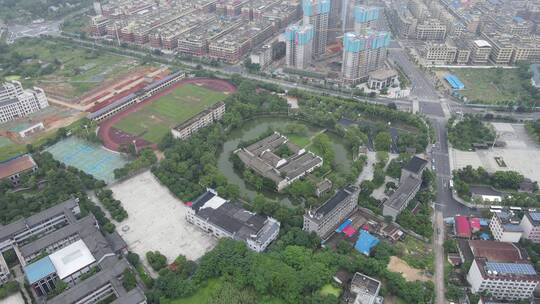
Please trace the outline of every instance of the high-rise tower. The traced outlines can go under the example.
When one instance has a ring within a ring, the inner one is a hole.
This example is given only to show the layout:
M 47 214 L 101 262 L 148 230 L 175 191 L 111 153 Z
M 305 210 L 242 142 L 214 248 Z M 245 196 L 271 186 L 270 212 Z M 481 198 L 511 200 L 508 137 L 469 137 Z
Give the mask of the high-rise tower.
M 314 33 L 312 53 L 314 57 L 319 57 L 325 53 L 327 44 L 329 24 L 330 6 L 330 0 L 302 0 L 303 18 L 303 25 L 312 25 Z
M 343 40 L 342 78 L 345 83 L 352 84 L 357 84 L 363 81 L 367 80 L 369 72 L 373 71 L 382 67 L 386 59 L 388 45 L 390 41 L 390 36 L 388 32 L 373 32 L 369 31 L 365 33 L 355 33 L 349 32 L 344 35 Z
M 353 16 L 354 14 L 354 31 L 357 33 L 365 33 L 369 29 L 374 27 L 379 18 L 380 14 L 380 7 L 371 7 L 360 5 L 354 7 Z
M 284 34 L 286 45 L 286 65 L 289 67 L 293 67 L 299 69 L 304 69 L 308 67 L 311 62 L 314 32 L 312 25 L 305 25 L 301 26 L 297 25 L 289 25 Z

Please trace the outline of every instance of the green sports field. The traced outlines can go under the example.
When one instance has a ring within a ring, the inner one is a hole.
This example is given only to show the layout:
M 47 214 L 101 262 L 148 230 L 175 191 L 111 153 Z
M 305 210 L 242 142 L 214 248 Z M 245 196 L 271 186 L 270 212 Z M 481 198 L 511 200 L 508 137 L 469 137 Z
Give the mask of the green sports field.
M 216 103 L 225 99 L 226 94 L 192 84 L 186 84 L 176 88 L 174 91 L 146 105 L 122 118 L 112 126 L 132 135 L 139 136 L 148 141 L 154 143 L 158 143 L 163 137 L 174 126 L 187 120 L 203 110 Z

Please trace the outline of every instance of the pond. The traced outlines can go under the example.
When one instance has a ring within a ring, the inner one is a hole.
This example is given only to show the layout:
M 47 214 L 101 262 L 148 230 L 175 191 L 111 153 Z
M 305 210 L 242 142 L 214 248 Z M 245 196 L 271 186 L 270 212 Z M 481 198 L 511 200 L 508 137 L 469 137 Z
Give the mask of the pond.
M 234 169 L 230 157 L 231 153 L 237 148 L 240 142 L 255 139 L 270 128 L 277 130 L 284 128 L 288 124 L 294 123 L 306 125 L 309 130 L 309 137 L 322 130 L 322 128 L 309 125 L 303 122 L 284 117 L 266 117 L 252 120 L 245 123 L 240 127 L 230 132 L 221 152 L 218 159 L 218 168 L 227 178 L 230 183 L 237 185 L 240 189 L 241 196 L 249 199 L 253 199 L 257 193 L 255 189 L 245 183 L 243 179 Z M 352 164 L 351 156 L 342 139 L 334 134 L 327 132 L 327 134 L 331 140 L 335 155 L 335 162 L 338 166 L 339 170 L 348 170 Z M 271 199 L 290 206 L 291 202 L 286 195 L 268 191 L 261 191 L 266 198 Z

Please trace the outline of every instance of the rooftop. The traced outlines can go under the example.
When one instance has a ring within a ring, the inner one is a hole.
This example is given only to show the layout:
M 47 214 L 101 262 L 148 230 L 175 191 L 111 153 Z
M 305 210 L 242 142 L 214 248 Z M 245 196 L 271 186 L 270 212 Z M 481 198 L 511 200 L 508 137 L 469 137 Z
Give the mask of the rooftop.
M 22 156 L 14 158 L 4 162 L 0 162 L 0 179 L 4 179 L 13 175 L 19 173 L 29 170 L 37 166 L 37 165 L 33 159 L 30 155 L 27 154 Z
M 28 265 L 23 268 L 24 272 L 29 283 L 32 284 L 49 275 L 57 272 L 50 258 L 47 256 L 41 259 L 40 259 L 35 262 Z
M 407 199 L 418 186 L 423 181 L 411 175 L 404 178 L 399 187 L 390 197 L 384 204 L 386 206 L 396 210 L 403 210 L 407 201 Z
M 94 257 L 86 245 L 83 240 L 79 240 L 51 254 L 49 257 L 51 261 L 55 268 L 59 278 L 63 279 L 84 268 L 88 266 L 96 261 Z
M 468 243 L 472 253 L 474 257 L 482 257 L 487 259 L 492 262 L 509 262 L 520 261 L 524 259 L 524 257 L 521 251 L 517 246 L 512 243 L 492 241 L 488 240 L 469 240 Z
M 402 168 L 414 174 L 420 174 L 427 164 L 427 162 L 425 159 L 415 156 Z
M 312 213 L 314 217 L 322 217 L 331 212 L 335 208 L 344 200 L 350 196 L 359 189 L 354 186 L 349 185 L 336 191 L 336 193 L 323 204 L 320 206 Z

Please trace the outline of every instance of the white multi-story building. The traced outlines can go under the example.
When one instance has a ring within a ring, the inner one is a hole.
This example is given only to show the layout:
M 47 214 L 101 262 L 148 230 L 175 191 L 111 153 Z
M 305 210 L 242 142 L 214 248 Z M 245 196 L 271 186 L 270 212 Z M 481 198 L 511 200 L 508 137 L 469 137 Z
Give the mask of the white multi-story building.
M 328 238 L 335 229 L 340 224 L 355 210 L 358 202 L 359 189 L 354 186 L 350 185 L 338 190 L 330 199 L 316 209 L 307 211 L 304 216 L 303 230 L 310 232 L 313 231 L 323 239 Z
M 276 239 L 279 233 L 280 223 L 276 220 L 270 217 L 262 216 L 246 210 L 242 208 L 238 205 L 218 196 L 218 193 L 212 189 L 206 189 L 208 190 L 190 204 L 186 217 L 187 221 L 218 238 L 226 237 L 245 242 L 249 249 L 259 252 L 264 251 L 269 244 Z
M 473 64 L 483 64 L 487 63 L 492 50 L 492 46 L 486 41 L 485 40 L 477 39 L 478 40 L 474 40 L 471 42 L 470 51 L 471 49 L 470 62 Z
M 325 54 L 328 40 L 329 21 L 330 9 L 330 0 L 302 0 L 303 18 L 303 25 L 311 25 L 313 28 L 313 42 L 312 53 L 313 57 L 318 57 Z
M 517 243 L 521 238 L 523 231 L 518 221 L 513 220 L 513 214 L 508 211 L 502 211 L 494 213 L 491 219 L 489 226 L 495 240 L 502 242 L 508 242 Z
M 472 293 L 478 293 L 487 292 L 495 298 L 513 301 L 527 299 L 531 297 L 536 287 L 540 281 L 540 278 L 531 263 L 527 261 L 491 262 L 484 258 L 480 258 L 476 257 L 473 261 L 467 276 L 467 280 L 471 286 Z
M 29 89 L 23 90 L 21 83 L 17 81 L 10 81 L 0 85 L 0 123 L 10 121 L 22 117 L 24 117 L 30 114 L 38 111 L 49 106 L 45 93 L 42 89 L 35 87 L 31 90 Z
M 174 138 L 185 139 L 189 137 L 200 129 L 205 127 L 221 119 L 225 111 L 225 102 L 219 102 L 211 107 L 199 113 L 185 122 L 173 128 L 171 131 Z
M 389 33 L 383 32 L 353 33 L 349 32 L 344 34 L 343 41 L 342 78 L 343 82 L 350 84 L 357 84 L 367 80 L 370 72 L 378 69 L 382 67 L 387 57 L 387 49 L 390 39 Z
M 526 212 L 522 219 L 520 223 L 520 227 L 522 228 L 523 232 L 522 237 L 530 240 L 536 243 L 540 243 L 540 212 Z
M 298 69 L 305 69 L 310 65 L 312 57 L 313 39 L 314 34 L 313 27 L 310 25 L 297 26 L 299 25 L 292 25 L 286 28 L 284 35 L 286 46 L 286 66 Z

